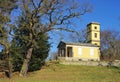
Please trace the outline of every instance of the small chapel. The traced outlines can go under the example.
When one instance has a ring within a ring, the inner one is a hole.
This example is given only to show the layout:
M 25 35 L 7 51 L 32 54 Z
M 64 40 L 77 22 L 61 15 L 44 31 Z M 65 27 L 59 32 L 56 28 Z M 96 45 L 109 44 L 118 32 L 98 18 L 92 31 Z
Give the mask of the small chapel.
M 58 45 L 58 59 L 63 60 L 74 60 L 76 61 L 87 60 L 100 61 L 100 24 L 96 22 L 92 22 L 88 24 L 87 25 L 87 36 L 86 41 L 87 39 L 86 43 L 80 43 L 68 42 L 60 41 L 60 43 Z

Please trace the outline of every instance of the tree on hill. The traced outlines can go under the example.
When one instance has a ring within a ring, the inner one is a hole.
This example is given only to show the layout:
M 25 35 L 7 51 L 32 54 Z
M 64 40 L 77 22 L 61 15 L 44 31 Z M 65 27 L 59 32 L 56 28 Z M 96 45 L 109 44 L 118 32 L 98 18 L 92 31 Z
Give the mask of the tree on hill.
M 22 66 L 22 64 L 24 60 L 26 52 L 26 50 L 28 46 L 26 46 L 27 44 L 25 37 L 27 37 L 26 33 L 27 35 L 27 33 L 24 29 L 23 31 L 24 27 L 23 29 L 22 27 L 18 25 L 19 27 L 20 28 L 15 27 L 14 32 L 15 35 L 19 35 L 20 36 L 16 36 L 13 38 L 11 48 L 13 49 L 11 49 L 12 51 L 11 52 L 13 60 L 13 63 L 14 71 L 20 71 L 20 70 Z M 42 62 L 43 64 L 45 60 L 48 55 L 50 44 L 48 42 L 48 35 L 46 34 L 42 34 L 44 35 L 39 35 L 37 39 L 35 40 L 36 42 L 36 47 L 33 48 L 33 52 L 32 53 L 33 55 L 31 57 L 31 61 L 29 63 L 28 71 L 34 71 L 40 69 L 41 65 L 42 67 Z M 24 22 L 23 20 L 22 22 Z
M 106 58 L 110 60 L 120 59 L 120 53 L 119 55 L 120 51 L 119 48 L 120 50 L 120 33 L 117 31 L 112 31 L 114 30 L 110 31 L 112 30 L 105 30 L 101 32 L 101 50 L 103 59 L 107 59 L 104 57 L 108 57 Z
M 71 28 L 69 24 L 71 24 L 73 21 L 73 19 L 77 19 L 88 12 L 92 11 L 91 10 L 91 7 L 89 3 L 85 3 L 85 4 L 78 5 L 78 2 L 73 0 L 68 0 L 70 1 L 64 0 L 23 0 L 20 2 L 21 16 L 19 17 L 20 21 L 21 19 L 26 22 L 19 22 L 19 24 L 18 29 L 22 31 L 27 36 L 21 37 L 23 42 L 26 43 L 26 48 L 23 50 L 27 51 L 25 53 L 25 57 L 20 74 L 20 76 L 26 76 L 28 70 L 29 64 L 31 58 L 34 54 L 33 55 L 34 48 L 37 48 L 38 46 L 37 41 L 36 41 L 40 35 L 43 35 L 52 30 L 65 30 L 70 32 L 74 32 Z M 20 35 L 15 35 L 18 36 Z
M 39 43 L 36 45 L 40 47 L 35 49 L 34 49 L 32 54 L 34 55 L 31 56 L 31 60 L 29 64 L 29 69 L 27 70 L 32 71 L 37 70 L 41 68 L 42 66 L 43 64 L 44 66 L 45 60 L 48 56 L 49 51 L 50 47 L 50 44 L 48 42 L 48 35 L 46 34 L 42 35 L 40 35 L 37 41 Z
M 10 28 L 8 28 L 8 22 L 10 22 L 10 18 L 9 17 L 11 13 L 11 11 L 15 8 L 16 4 L 15 4 L 17 0 L 0 0 L 0 43 L 3 47 L 4 48 L 3 51 L 6 58 L 5 58 L 7 62 L 8 66 L 7 64 L 9 71 L 9 77 L 11 77 L 11 72 L 12 72 L 11 68 L 10 53 L 9 54 L 10 50 L 10 43 L 9 36 Z

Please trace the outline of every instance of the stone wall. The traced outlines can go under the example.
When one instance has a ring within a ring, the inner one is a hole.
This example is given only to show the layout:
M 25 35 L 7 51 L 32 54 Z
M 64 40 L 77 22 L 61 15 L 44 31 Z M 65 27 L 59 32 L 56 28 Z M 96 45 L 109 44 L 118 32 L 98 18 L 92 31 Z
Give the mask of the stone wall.
M 116 61 L 109 62 L 105 61 L 60 61 L 60 64 L 71 65 L 81 65 L 94 66 L 113 66 L 120 67 L 120 60 L 116 60 Z
M 101 61 L 99 59 L 95 59 L 89 58 L 90 59 L 86 58 L 82 58 L 72 57 L 58 57 L 58 60 L 62 61 L 60 60 L 65 61 L 63 60 L 68 61 Z

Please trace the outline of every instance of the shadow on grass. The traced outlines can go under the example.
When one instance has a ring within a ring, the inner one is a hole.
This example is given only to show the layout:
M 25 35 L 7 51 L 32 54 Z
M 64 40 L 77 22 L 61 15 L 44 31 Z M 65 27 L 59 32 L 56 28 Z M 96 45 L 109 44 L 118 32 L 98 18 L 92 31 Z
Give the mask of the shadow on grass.
M 120 67 L 115 66 L 111 66 L 107 68 L 113 69 L 119 72 L 117 73 L 120 73 Z
M 111 68 L 115 69 L 120 70 L 120 67 L 115 66 L 111 66 Z

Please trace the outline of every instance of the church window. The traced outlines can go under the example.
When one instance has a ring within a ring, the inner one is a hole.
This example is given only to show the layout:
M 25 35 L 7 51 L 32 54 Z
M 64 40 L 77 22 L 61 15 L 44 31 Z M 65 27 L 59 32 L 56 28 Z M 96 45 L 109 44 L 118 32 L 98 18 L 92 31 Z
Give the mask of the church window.
M 78 54 L 81 55 L 82 55 L 82 48 L 78 48 Z
M 92 47 L 90 50 L 90 56 L 93 56 L 94 54 L 94 49 Z
M 95 29 L 97 29 L 96 25 L 94 28 Z
M 96 34 L 95 32 L 94 37 L 97 38 L 97 33 Z

